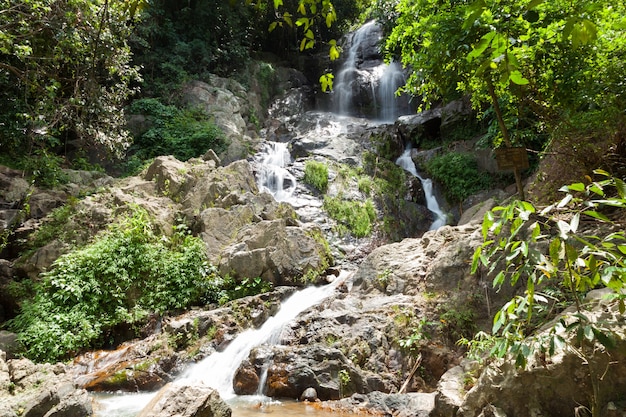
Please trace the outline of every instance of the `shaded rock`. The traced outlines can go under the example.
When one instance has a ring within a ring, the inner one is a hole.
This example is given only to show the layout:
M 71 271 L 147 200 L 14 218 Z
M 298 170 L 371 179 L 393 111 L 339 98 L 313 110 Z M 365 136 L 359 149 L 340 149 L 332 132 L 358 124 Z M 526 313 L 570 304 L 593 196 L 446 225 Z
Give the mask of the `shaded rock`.
M 338 401 L 330 401 L 322 404 L 322 408 L 330 410 L 334 412 L 348 412 L 356 414 L 364 414 L 388 416 L 413 417 L 428 417 L 434 415 L 435 405 L 435 393 L 386 394 L 379 392 L 372 392 L 368 394 L 355 394 L 348 398 L 345 398 Z
M 318 394 L 317 396 L 317 392 L 314 387 L 309 387 L 303 391 L 299 398 L 300 401 L 307 401 L 312 402 L 319 401 Z
M 272 397 L 298 398 L 306 388 L 315 388 L 320 400 L 337 399 L 355 392 L 366 392 L 365 383 L 361 375 L 352 363 L 339 349 L 314 345 L 293 347 L 277 346 L 271 348 L 271 359 L 267 374 L 267 380 L 263 392 Z M 254 357 L 255 351 L 250 354 Z M 253 359 L 250 363 L 254 363 Z
M 626 350 L 626 328 L 623 324 L 623 318 L 616 303 L 592 296 L 590 302 L 596 304 L 584 313 L 592 325 L 610 326 L 615 343 L 614 348 L 608 349 L 598 344 L 594 347 L 589 346 L 581 348 L 584 359 L 573 349 L 558 350 L 554 355 L 547 357 L 539 354 L 530 358 L 525 369 L 516 368 L 513 361 L 496 361 L 485 368 L 475 384 L 466 394 L 456 416 L 475 416 L 482 412 L 486 415 L 494 414 L 493 406 L 502 415 L 525 417 L 541 415 L 574 415 L 579 407 L 592 409 L 591 401 L 596 399 L 599 403 L 598 411 L 612 401 L 621 401 L 626 390 L 626 362 L 623 357 Z M 558 331 L 567 343 L 577 346 L 576 335 Z M 573 315 L 574 310 L 566 311 L 562 317 L 566 324 L 577 320 Z M 551 325 L 546 325 L 540 336 L 548 337 Z M 600 392 L 601 398 L 595 397 L 596 392 Z
M 15 359 L 18 353 L 22 350 L 20 345 L 17 339 L 17 334 L 4 330 L 0 330 L 0 351 L 5 352 L 7 359 Z
M 164 416 L 187 417 L 231 417 L 231 409 L 221 398 L 216 390 L 207 386 L 201 385 L 183 385 L 171 383 L 165 386 L 158 393 L 143 410 L 139 413 L 138 417 L 160 417 Z

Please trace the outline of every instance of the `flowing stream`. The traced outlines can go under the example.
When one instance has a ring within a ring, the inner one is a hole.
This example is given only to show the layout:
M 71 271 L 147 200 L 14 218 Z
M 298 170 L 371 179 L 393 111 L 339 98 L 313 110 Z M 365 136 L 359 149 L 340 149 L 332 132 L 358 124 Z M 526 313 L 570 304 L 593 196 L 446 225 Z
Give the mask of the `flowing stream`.
M 428 178 L 424 178 L 418 173 L 414 162 L 411 157 L 411 148 L 407 148 L 401 156 L 396 160 L 396 164 L 405 169 L 420 180 L 426 197 L 427 207 L 434 215 L 435 219 L 431 225 L 429 230 L 435 230 L 446 224 L 446 215 L 441 209 L 433 192 L 433 187 L 432 180 Z
M 263 151 L 259 153 L 260 162 L 258 171 L 257 182 L 258 186 L 261 191 L 266 191 L 273 195 L 277 201 L 288 201 L 292 196 L 296 187 L 296 178 L 285 168 L 291 161 L 291 157 L 286 143 L 272 142 L 265 142 Z
M 214 353 L 197 363 L 192 365 L 180 376 L 173 382 L 187 384 L 202 383 L 216 389 L 222 398 L 234 407 L 246 402 L 244 398 L 236 396 L 233 389 L 233 378 L 241 362 L 248 357 L 252 349 L 263 344 L 274 345 L 280 343 L 280 336 L 285 325 L 309 308 L 315 306 L 334 293 L 337 285 L 345 280 L 347 273 L 343 273 L 333 282 L 321 287 L 309 287 L 295 293 L 282 303 L 280 308 L 276 315 L 269 318 L 259 329 L 250 329 L 238 335 L 223 351 Z M 128 394 L 108 394 L 97 396 L 96 417 L 132 417 L 139 413 L 157 393 Z M 270 399 L 262 396 L 249 397 L 249 402 L 268 404 L 275 404 Z

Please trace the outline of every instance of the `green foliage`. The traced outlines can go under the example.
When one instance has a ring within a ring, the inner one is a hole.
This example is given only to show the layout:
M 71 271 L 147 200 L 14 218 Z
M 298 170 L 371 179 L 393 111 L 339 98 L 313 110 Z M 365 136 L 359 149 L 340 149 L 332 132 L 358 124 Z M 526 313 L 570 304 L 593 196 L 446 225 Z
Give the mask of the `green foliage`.
M 271 282 L 266 281 L 259 277 L 253 278 L 246 278 L 238 282 L 228 276 L 219 283 L 220 289 L 216 293 L 215 301 L 222 305 L 230 301 L 248 296 L 260 294 L 268 292 L 272 290 L 273 286 Z
M 134 157 L 142 161 L 161 155 L 172 155 L 183 161 L 203 155 L 209 149 L 213 149 L 218 153 L 225 149 L 225 140 L 221 131 L 208 117 L 204 112 L 198 109 L 180 109 L 172 105 L 164 105 L 158 99 L 148 98 L 134 101 L 130 107 L 129 111 L 134 114 L 141 114 L 147 116 L 151 127 L 137 138 L 130 150 Z
M 324 209 L 328 212 L 329 216 L 339 222 L 345 229 L 356 237 L 364 237 L 369 236 L 372 232 L 373 224 L 376 219 L 376 213 L 373 202 L 369 199 L 364 202 L 345 200 L 340 197 L 325 196 L 323 205 Z
M 53 154 L 44 148 L 42 149 L 38 149 L 33 157 L 24 158 L 22 161 L 23 167 L 25 171 L 29 172 L 37 185 L 44 187 L 53 188 L 68 182 L 68 177 L 62 170 L 63 158 L 54 154 Z
M 328 167 L 325 163 L 313 160 L 308 160 L 305 165 L 304 182 L 314 187 L 322 193 L 324 193 L 327 191 L 328 183 Z
M 606 0 L 545 1 L 541 0 L 485 0 L 441 3 L 437 0 L 400 0 L 396 8 L 395 26 L 387 39 L 386 48 L 390 56 L 399 55 L 405 67 L 415 69 L 410 75 L 404 90 L 424 98 L 424 107 L 469 95 L 479 113 L 492 108 L 498 131 L 494 143 L 532 145 L 534 135 L 513 135 L 509 133 L 530 130 L 547 138 L 546 131 L 562 125 L 568 118 L 576 119 L 582 110 L 622 111 L 626 106 L 626 87 L 622 81 L 626 50 L 623 17 L 626 13 L 626 6 Z M 614 128 L 620 124 L 617 118 L 608 122 Z
M 497 357 L 512 356 L 519 366 L 525 366 L 529 357 L 539 352 L 545 355 L 552 355 L 566 346 L 577 351 L 585 359 L 598 352 L 593 346 L 596 342 L 608 349 L 614 346 L 610 323 L 592 323 L 585 314 L 586 306 L 580 301 L 585 293 L 594 288 L 605 287 L 610 289 L 622 315 L 626 310 L 623 293 L 626 275 L 626 236 L 623 228 L 600 235 L 588 228 L 581 228 L 582 223 L 596 222 L 599 226 L 623 220 L 626 207 L 626 186 L 623 180 L 612 177 L 605 171 L 595 171 L 600 179 L 587 184 L 577 183 L 561 188 L 567 195 L 560 201 L 538 212 L 533 205 L 524 201 L 516 201 L 506 207 L 496 207 L 485 215 L 482 230 L 485 243 L 475 250 L 471 271 L 476 272 L 481 265 L 488 268 L 488 273 L 494 276 L 493 284 L 497 289 L 507 282 L 513 285 L 526 283 L 524 294 L 515 296 L 500 309 L 494 317 L 491 337 L 487 341 L 484 335 L 470 347 L 489 348 L 489 354 Z M 551 329 L 546 337 L 528 337 L 542 323 L 562 300 L 544 290 L 547 285 L 560 287 L 563 293 L 568 293 L 575 306 L 575 313 L 561 318 Z
M 408 338 L 399 340 L 399 345 L 404 349 L 414 354 L 419 353 L 420 345 L 421 341 L 430 340 L 432 337 L 431 331 L 436 327 L 436 323 L 428 321 L 426 318 L 421 318 L 418 322 L 417 326 L 413 328 L 411 333 Z
M 24 1 L 4 0 L 0 17 L 0 52 L 3 57 L 0 67 L 0 127 L 3 139 L 0 144 L 1 152 L 20 157 L 40 149 L 52 152 L 58 151 L 56 146 L 82 148 L 91 146 L 102 152 L 109 152 L 119 155 L 128 143 L 122 106 L 132 91 L 129 83 L 138 80 L 137 68 L 130 64 L 130 50 L 126 42 L 132 30 L 132 21 L 141 1 L 126 2 L 97 0 L 89 2 L 41 0 Z
M 488 189 L 493 182 L 487 173 L 479 171 L 477 163 L 473 156 L 463 153 L 451 152 L 440 156 L 434 157 L 425 164 L 425 169 L 432 178 L 443 185 L 445 195 L 448 201 L 453 202 L 461 202 L 471 195 L 481 190 Z
M 168 310 L 185 308 L 201 302 L 207 295 L 212 280 L 216 279 L 215 271 L 207 264 L 202 241 L 188 234 L 184 227 L 178 227 L 170 237 L 156 235 L 145 211 L 134 207 L 129 215 L 122 218 L 99 236 L 93 243 L 62 256 L 55 261 L 50 270 L 42 275 L 42 281 L 36 286 L 33 298 L 23 302 L 20 314 L 10 322 L 10 327 L 17 332 L 30 358 L 43 361 L 51 361 L 64 358 L 83 349 L 97 346 L 102 343 L 107 333 L 117 324 L 138 322 L 150 312 L 163 313 Z

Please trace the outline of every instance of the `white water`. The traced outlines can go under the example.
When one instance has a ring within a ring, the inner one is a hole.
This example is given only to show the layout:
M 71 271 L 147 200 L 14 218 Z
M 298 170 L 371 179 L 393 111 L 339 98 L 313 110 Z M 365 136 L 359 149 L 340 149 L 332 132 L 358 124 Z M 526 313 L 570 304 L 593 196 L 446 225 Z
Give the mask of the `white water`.
M 402 109 L 396 91 L 406 82 L 401 66 L 397 61 L 387 64 L 383 62 L 376 66 L 368 68 L 362 68 L 362 54 L 364 46 L 377 28 L 377 21 L 370 21 L 353 33 L 345 59 L 335 77 L 333 92 L 335 103 L 335 111 L 340 115 L 359 115 L 355 105 L 361 90 L 359 83 L 369 87 L 371 98 L 371 103 L 374 108 L 375 119 L 384 122 L 393 122 L 399 116 L 410 112 L 409 108 Z
M 273 195 L 277 201 L 285 201 L 291 198 L 296 188 L 296 178 L 285 168 L 292 161 L 286 143 L 272 142 L 264 142 L 265 149 L 261 153 L 261 158 L 257 180 L 257 184 L 260 190 L 268 192 Z
M 389 65 L 384 63 L 382 73 L 379 79 L 378 92 L 377 96 L 375 97 L 380 104 L 380 108 L 378 115 L 380 120 L 386 122 L 393 122 L 400 115 L 408 112 L 407 108 L 405 112 L 400 109 L 396 92 L 399 88 L 405 84 L 405 78 L 400 63 L 392 61 Z
M 320 287 L 309 287 L 295 293 L 282 303 L 280 308 L 276 315 L 269 318 L 259 329 L 250 329 L 238 335 L 227 347 L 224 351 L 215 353 L 188 368 L 174 383 L 191 384 L 205 384 L 217 390 L 222 398 L 230 402 L 234 401 L 236 397 L 233 388 L 233 378 L 241 362 L 248 357 L 252 349 L 263 344 L 275 345 L 279 343 L 284 326 L 307 309 L 318 304 L 333 293 L 338 284 L 345 280 L 345 275 L 341 275 L 333 283 Z M 129 417 L 136 416 L 157 393 L 113 394 L 96 397 L 97 406 L 95 412 L 95 417 Z
M 435 219 L 429 229 L 431 230 L 435 230 L 446 224 L 446 215 L 441 209 L 433 192 L 433 185 L 431 179 L 421 177 L 418 173 L 414 162 L 411 157 L 411 149 L 407 148 L 401 156 L 396 160 L 396 164 L 408 171 L 420 180 L 426 197 L 427 207 L 434 215 Z
M 343 281 L 342 276 L 333 283 L 322 287 L 309 287 L 297 292 L 283 302 L 280 309 L 276 315 L 270 318 L 258 329 L 250 329 L 238 335 L 228 346 L 224 351 L 215 353 L 189 368 L 179 380 L 188 383 L 201 382 L 218 390 L 222 398 L 229 399 L 235 396 L 233 388 L 233 378 L 241 362 L 248 357 L 252 349 L 263 344 L 275 345 L 279 343 L 283 327 L 305 310 L 318 304 L 333 293 L 338 282 Z

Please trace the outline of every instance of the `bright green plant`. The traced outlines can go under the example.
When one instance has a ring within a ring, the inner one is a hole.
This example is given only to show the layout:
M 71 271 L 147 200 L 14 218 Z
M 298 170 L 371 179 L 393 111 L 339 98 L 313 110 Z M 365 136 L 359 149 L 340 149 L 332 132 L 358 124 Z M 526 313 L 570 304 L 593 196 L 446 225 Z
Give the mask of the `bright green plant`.
M 352 381 L 351 378 L 349 371 L 345 369 L 341 369 L 338 373 L 339 382 L 340 384 L 340 388 L 342 396 L 347 394 L 347 391 Z
M 566 194 L 562 200 L 538 212 L 534 206 L 524 201 L 516 201 L 505 207 L 496 207 L 485 215 L 482 230 L 485 243 L 475 250 L 471 271 L 476 272 L 481 265 L 488 268 L 488 274 L 495 274 L 493 284 L 497 289 L 507 282 L 512 285 L 525 284 L 525 293 L 514 297 L 495 314 L 491 336 L 481 334 L 471 346 L 475 348 L 488 348 L 491 356 L 513 358 L 518 366 L 525 366 L 529 358 L 538 353 L 549 356 L 562 349 L 571 349 L 586 363 L 594 392 L 590 402 L 593 416 L 599 415 L 601 403 L 601 385 L 604 369 L 597 369 L 598 357 L 607 356 L 615 343 L 610 323 L 591 321 L 587 314 L 587 307 L 581 300 L 590 289 L 601 287 L 609 288 L 621 314 L 626 311 L 624 291 L 626 275 L 626 236 L 623 228 L 600 235 L 581 227 L 581 221 L 609 224 L 623 219 L 626 207 L 626 184 L 622 179 L 611 177 L 607 172 L 598 170 L 594 173 L 601 179 L 588 184 L 578 183 L 561 188 Z M 561 287 L 563 293 L 568 293 L 575 312 L 560 318 L 550 330 L 539 335 L 532 334 L 545 320 L 555 304 L 562 302 L 545 291 L 548 285 Z
M 43 361 L 50 361 L 64 358 L 83 349 L 97 346 L 102 343 L 108 331 L 118 324 L 138 322 L 150 312 L 163 313 L 172 309 L 181 309 L 201 302 L 207 295 L 208 285 L 215 277 L 215 271 L 207 264 L 204 246 L 200 239 L 192 236 L 182 227 L 177 229 L 171 237 L 159 236 L 155 234 L 146 211 L 135 207 L 129 214 L 100 234 L 93 243 L 62 256 L 55 261 L 49 271 L 43 274 L 41 282 L 35 286 L 34 296 L 22 304 L 20 313 L 9 325 L 17 333 L 30 358 Z
M 308 160 L 305 165 L 304 182 L 314 187 L 322 193 L 326 193 L 328 186 L 328 167 L 325 163 L 313 160 Z
M 408 338 L 399 340 L 399 345 L 404 349 L 405 349 L 413 354 L 418 354 L 420 347 L 420 343 L 425 340 L 430 340 L 432 337 L 431 332 L 435 325 L 437 324 L 429 321 L 425 318 L 421 318 L 418 322 L 417 326 L 413 328 L 411 333 Z
M 437 156 L 430 160 L 425 164 L 425 169 L 432 178 L 443 185 L 444 193 L 448 201 L 456 203 L 461 202 L 471 195 L 479 191 L 490 188 L 492 181 L 488 173 L 479 171 L 477 163 L 473 156 L 465 153 L 450 152 L 442 155 Z
M 362 237 L 369 236 L 372 232 L 376 217 L 376 213 L 373 202 L 369 199 L 364 202 L 345 200 L 340 197 L 325 196 L 324 200 L 323 207 L 328 212 L 329 216 L 337 221 L 351 233 L 357 237 Z
M 229 276 L 228 276 L 219 282 L 220 289 L 217 292 L 217 302 L 222 305 L 230 301 L 248 296 L 260 294 L 268 292 L 272 290 L 273 286 L 271 282 L 266 281 L 259 277 L 253 278 L 255 279 L 245 278 L 239 282 Z

